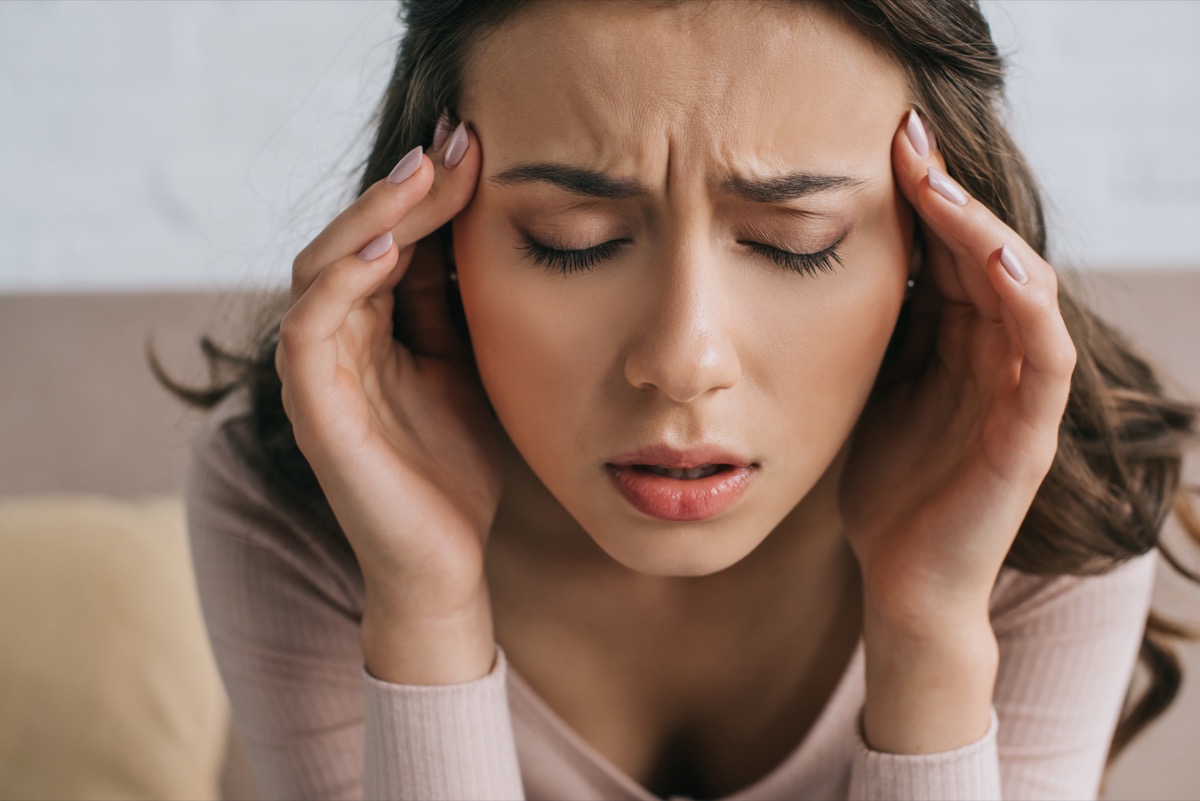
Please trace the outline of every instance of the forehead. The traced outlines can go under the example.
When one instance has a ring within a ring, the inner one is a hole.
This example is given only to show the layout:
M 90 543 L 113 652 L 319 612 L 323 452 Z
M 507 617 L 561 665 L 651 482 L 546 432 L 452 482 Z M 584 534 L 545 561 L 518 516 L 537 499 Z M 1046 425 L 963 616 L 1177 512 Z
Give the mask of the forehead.
M 590 2 L 534 2 L 480 39 L 467 56 L 459 114 L 472 122 L 484 143 L 486 167 L 500 168 L 533 157 L 669 178 L 668 161 L 689 169 L 717 164 L 765 169 L 805 166 L 839 166 L 851 171 L 887 165 L 890 139 L 908 102 L 903 72 L 896 62 L 842 18 L 817 4 L 783 0 L 734 0 L 665 4 L 640 0 L 594 0 Z

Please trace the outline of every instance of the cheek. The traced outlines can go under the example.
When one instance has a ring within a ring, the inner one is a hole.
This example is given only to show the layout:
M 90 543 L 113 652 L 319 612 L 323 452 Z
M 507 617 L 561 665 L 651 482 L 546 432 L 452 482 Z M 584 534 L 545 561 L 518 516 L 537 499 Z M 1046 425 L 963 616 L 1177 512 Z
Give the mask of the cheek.
M 585 388 L 595 382 L 598 340 L 579 324 L 578 316 L 564 312 L 563 301 L 555 280 L 547 280 L 540 267 L 526 262 L 500 230 L 490 230 L 472 218 L 455 227 L 455 249 L 461 295 L 479 375 L 499 420 L 527 460 L 536 461 L 538 453 L 563 440 L 564 432 L 578 429 L 577 421 L 569 419 L 587 405 L 581 401 Z
M 778 415 L 790 430 L 787 439 L 807 451 L 813 470 L 824 465 L 842 445 L 860 415 L 876 379 L 903 300 L 905 264 L 890 243 L 881 242 L 873 249 L 847 256 L 845 270 L 837 276 L 822 277 L 826 285 L 800 298 L 783 296 L 772 302 L 768 314 L 759 315 L 757 324 L 763 326 L 763 337 L 774 343 L 757 349 L 766 356 L 759 370 L 767 395 L 782 405 Z

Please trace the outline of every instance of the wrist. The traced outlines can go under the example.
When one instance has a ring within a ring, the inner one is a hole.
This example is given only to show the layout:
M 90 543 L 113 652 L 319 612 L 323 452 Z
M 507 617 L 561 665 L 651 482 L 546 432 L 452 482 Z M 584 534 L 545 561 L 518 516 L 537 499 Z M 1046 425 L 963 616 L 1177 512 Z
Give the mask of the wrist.
M 866 661 L 866 699 L 863 715 L 863 736 L 872 749 L 897 754 L 941 753 L 975 742 L 987 732 L 999 661 L 998 643 L 986 615 L 970 615 L 956 620 L 944 615 L 935 622 L 928 619 L 920 626 L 893 626 L 876 620 L 870 624 L 864 618 L 864 645 Z
M 424 611 L 416 614 L 402 606 L 369 601 L 365 608 L 360 629 L 360 639 L 366 671 L 374 677 L 388 683 L 420 685 L 444 685 L 470 682 L 486 676 L 494 666 L 495 658 L 494 630 L 489 597 L 485 592 L 462 606 L 445 612 Z

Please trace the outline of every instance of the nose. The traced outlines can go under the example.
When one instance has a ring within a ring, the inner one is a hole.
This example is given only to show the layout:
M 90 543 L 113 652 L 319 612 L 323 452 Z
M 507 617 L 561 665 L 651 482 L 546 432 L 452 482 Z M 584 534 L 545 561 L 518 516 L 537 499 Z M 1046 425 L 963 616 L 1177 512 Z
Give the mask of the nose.
M 624 371 L 630 385 L 639 389 L 654 389 L 678 403 L 690 403 L 710 392 L 734 387 L 741 375 L 732 316 L 734 309 L 719 262 L 701 246 L 663 246 L 658 265 L 646 270 L 648 292 L 642 300 L 644 310 L 641 325 L 625 356 Z

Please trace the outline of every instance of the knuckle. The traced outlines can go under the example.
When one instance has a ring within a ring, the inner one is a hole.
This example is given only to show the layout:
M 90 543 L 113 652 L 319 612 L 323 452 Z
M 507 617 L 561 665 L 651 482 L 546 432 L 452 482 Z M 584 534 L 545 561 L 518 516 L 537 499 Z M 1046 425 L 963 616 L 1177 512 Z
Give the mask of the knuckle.
M 277 365 L 284 357 L 284 351 L 293 350 L 298 346 L 301 336 L 301 323 L 297 318 L 293 308 L 283 315 L 279 328 L 279 341 L 276 351 L 276 357 Z
M 303 248 L 294 258 L 292 264 L 292 273 L 293 283 L 299 278 L 306 274 L 308 265 L 311 259 L 311 243 Z
M 295 417 L 290 394 L 285 387 L 281 389 L 280 395 L 282 408 L 288 420 L 294 424 Z
M 989 208 L 968 193 L 968 202 L 964 210 L 968 225 L 975 227 L 981 231 L 994 231 L 992 238 L 996 238 L 997 235 L 1003 236 L 1003 231 L 1001 230 L 1004 226 Z
M 1057 348 L 1053 353 L 1051 357 L 1051 363 L 1053 371 L 1060 376 L 1069 379 L 1073 373 L 1077 363 L 1077 352 L 1073 346 L 1068 345 Z
M 1057 299 L 1059 291 L 1059 280 L 1057 274 L 1052 268 L 1046 271 L 1045 285 L 1046 284 L 1048 294 L 1053 298 Z
M 1030 478 L 1039 483 L 1048 475 L 1054 464 L 1058 449 L 1058 443 L 1056 437 L 1049 437 L 1038 447 L 1034 453 L 1029 466 Z
M 1031 428 L 1020 448 L 1021 457 L 1019 462 L 1018 473 L 1022 481 L 1036 483 L 1040 483 L 1053 467 L 1058 451 L 1058 425 L 1046 425 L 1045 427 Z
M 1051 344 L 1048 350 L 1047 363 L 1050 372 L 1063 378 L 1068 381 L 1073 373 L 1078 361 L 1078 352 L 1064 321 L 1058 310 L 1057 304 L 1050 300 L 1051 307 L 1050 311 L 1053 315 L 1053 326 L 1050 330 Z
M 335 262 L 320 272 L 313 281 L 310 288 L 315 293 L 312 302 L 320 300 L 323 305 L 333 297 L 345 292 L 349 285 L 353 283 L 355 268 L 361 269 L 362 262 L 358 259 L 357 255 L 351 255 Z

